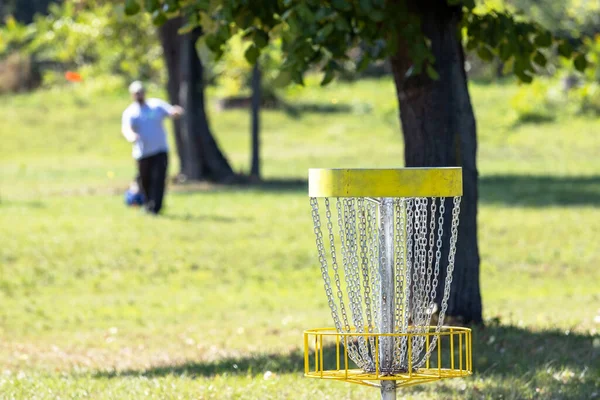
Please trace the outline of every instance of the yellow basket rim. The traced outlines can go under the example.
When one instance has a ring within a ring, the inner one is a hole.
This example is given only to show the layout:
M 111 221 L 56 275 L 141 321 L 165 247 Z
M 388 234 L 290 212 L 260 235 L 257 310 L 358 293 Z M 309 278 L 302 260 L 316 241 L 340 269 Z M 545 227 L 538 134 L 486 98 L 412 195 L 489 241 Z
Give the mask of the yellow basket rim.
M 329 169 L 315 168 L 309 169 L 309 197 L 399 197 L 403 198 L 420 197 L 451 197 L 462 196 L 462 167 L 456 167 L 416 168 L 408 168 L 350 169 Z
M 431 336 L 457 334 L 473 331 L 469 328 L 456 326 L 450 326 L 444 325 L 440 327 L 440 332 L 436 332 L 438 326 L 428 326 L 428 332 L 385 333 L 380 333 L 358 332 L 357 333 L 354 327 L 351 332 L 337 332 L 336 328 L 332 327 L 315 328 L 304 330 L 303 334 L 311 335 L 334 336 L 350 336 L 354 337 L 358 336 L 371 337 L 393 337 L 416 336 Z

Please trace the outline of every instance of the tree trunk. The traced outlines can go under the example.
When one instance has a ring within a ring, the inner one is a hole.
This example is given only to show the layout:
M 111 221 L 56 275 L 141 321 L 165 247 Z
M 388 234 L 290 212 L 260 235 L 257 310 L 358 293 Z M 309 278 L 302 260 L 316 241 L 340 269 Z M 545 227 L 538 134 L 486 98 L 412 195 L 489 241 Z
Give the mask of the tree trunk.
M 168 76 L 167 89 L 170 104 L 179 104 L 179 92 L 180 88 L 179 75 L 181 56 L 181 39 L 177 32 L 182 25 L 183 19 L 180 17 L 169 20 L 159 28 L 159 35 L 161 43 Z M 173 123 L 176 148 L 180 164 L 179 174 L 183 175 L 186 170 L 187 155 L 181 129 L 181 121 L 178 119 L 173 119 Z
M 405 144 L 405 162 L 407 167 L 428 167 L 459 166 L 463 167 L 463 192 L 455 266 L 448 307 L 446 315 L 457 317 L 465 323 L 482 323 L 482 309 L 479 280 L 479 256 L 477 236 L 478 173 L 476 163 L 477 140 L 475 119 L 470 99 L 464 67 L 464 54 L 459 34 L 460 10 L 433 2 L 424 1 L 415 7 L 421 17 L 423 32 L 431 41 L 432 50 L 436 60 L 435 67 L 440 76 L 439 80 L 433 81 L 424 74 L 406 78 L 407 72 L 412 64 L 402 40 L 397 52 L 391 60 L 400 108 L 400 116 Z M 445 278 L 445 271 L 441 271 L 440 282 Z M 442 295 L 438 286 L 438 303 Z M 445 220 L 451 217 L 446 213 Z M 444 232 L 449 232 L 446 226 Z
M 261 92 L 261 74 L 258 62 L 254 66 L 252 73 L 252 91 L 251 114 L 251 133 L 252 141 L 251 170 L 250 174 L 253 178 L 260 179 L 260 142 L 259 138 L 260 126 L 260 114 Z
M 185 115 L 175 125 L 175 136 L 181 167 L 180 173 L 188 179 L 195 180 L 208 180 L 227 183 L 234 179 L 235 175 L 228 161 L 221 151 L 211 132 L 207 118 L 205 107 L 203 72 L 203 67 L 196 48 L 196 42 L 202 33 L 200 28 L 183 35 L 178 35 L 178 30 L 181 25 L 181 19 L 174 19 L 166 23 L 159 31 L 169 77 L 167 88 L 171 102 L 182 106 L 185 110 Z

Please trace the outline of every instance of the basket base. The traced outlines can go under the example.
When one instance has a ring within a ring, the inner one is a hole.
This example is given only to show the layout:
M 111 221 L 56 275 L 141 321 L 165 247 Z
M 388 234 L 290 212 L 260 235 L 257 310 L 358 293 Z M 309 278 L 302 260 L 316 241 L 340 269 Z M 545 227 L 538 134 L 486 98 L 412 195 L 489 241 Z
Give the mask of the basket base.
M 334 328 L 328 328 L 308 330 L 304 332 L 305 356 L 305 377 L 343 381 L 365 385 L 379 387 L 381 381 L 396 381 L 396 387 L 406 387 L 445 379 L 466 377 L 472 375 L 472 347 L 471 330 L 467 328 L 445 326 L 437 332 L 437 327 L 433 326 L 418 333 L 402 333 L 386 334 L 353 332 L 347 333 L 338 333 Z M 417 367 L 417 361 L 413 362 L 409 356 L 408 365 L 412 366 L 401 371 L 390 373 L 383 372 L 380 366 L 378 357 L 371 361 L 375 366 L 375 370 L 365 370 L 352 367 L 352 362 L 346 349 L 347 345 L 358 340 L 374 344 L 375 350 L 372 354 L 377 354 L 382 338 L 401 338 L 408 346 L 408 354 L 412 354 L 410 344 L 418 338 L 426 345 L 421 350 L 431 356 L 421 362 L 422 367 Z
M 378 381 L 392 380 L 396 382 L 396 387 L 407 387 L 420 384 L 432 382 L 444 379 L 466 377 L 471 375 L 472 371 L 444 369 L 439 370 L 436 368 L 431 369 L 421 368 L 411 374 L 406 373 L 400 374 L 382 376 L 366 373 L 362 370 L 358 369 L 340 370 L 333 370 L 305 373 L 304 376 L 310 378 L 316 378 L 342 381 L 370 386 L 379 387 Z

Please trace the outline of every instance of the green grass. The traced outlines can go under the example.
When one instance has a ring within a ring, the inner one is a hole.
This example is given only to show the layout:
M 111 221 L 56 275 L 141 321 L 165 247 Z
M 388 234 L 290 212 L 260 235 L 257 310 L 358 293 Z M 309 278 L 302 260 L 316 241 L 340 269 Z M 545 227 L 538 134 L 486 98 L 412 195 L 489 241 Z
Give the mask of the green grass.
M 311 87 L 290 95 L 295 102 L 348 106 L 347 112 L 306 112 L 296 117 L 273 111 L 263 113 L 264 177 L 283 181 L 252 188 L 216 188 L 193 191 L 170 187 L 165 216 L 152 219 L 122 205 L 122 191 L 134 173 L 129 146 L 119 135 L 120 113 L 127 103 L 126 95 L 91 95 L 83 88 L 0 98 L 0 309 L 0 397 L 21 399 L 90 398 L 98 399 L 181 398 L 224 399 L 377 399 L 376 389 L 302 378 L 302 329 L 331 325 L 316 260 L 305 180 L 307 167 L 364 167 L 401 166 L 403 152 L 392 83 L 385 80 L 335 85 L 324 90 Z M 517 125 L 507 102 L 516 87 L 506 84 L 471 87 L 478 120 L 481 181 L 480 236 L 483 299 L 487 328 L 474 331 L 474 377 L 406 389 L 406 399 L 600 399 L 600 341 L 597 318 L 600 313 L 600 256 L 596 248 L 600 232 L 600 140 L 595 119 L 562 117 L 543 125 Z M 236 170 L 247 170 L 249 161 L 249 115 L 241 111 L 218 113 L 213 110 L 210 123 Z

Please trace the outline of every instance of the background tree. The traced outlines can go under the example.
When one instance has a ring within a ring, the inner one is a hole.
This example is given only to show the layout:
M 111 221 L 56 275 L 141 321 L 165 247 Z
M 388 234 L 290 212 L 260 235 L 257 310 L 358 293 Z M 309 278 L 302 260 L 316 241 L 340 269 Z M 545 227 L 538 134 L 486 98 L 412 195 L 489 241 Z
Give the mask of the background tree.
M 59 2 L 56 0 L 0 0 L 0 21 L 4 19 L 6 16 L 11 15 L 19 22 L 27 24 L 33 22 L 33 19 L 36 14 L 45 14 L 50 4 Z
M 204 90 L 205 86 L 204 77 L 204 69 L 197 50 L 196 43 L 202 33 L 200 29 L 196 28 L 184 34 L 179 33 L 183 22 L 181 18 L 176 18 L 165 22 L 160 28 L 159 33 L 168 74 L 167 89 L 171 103 L 179 104 L 187 110 L 183 119 L 174 122 L 175 139 L 180 162 L 180 173 L 185 179 L 198 180 L 209 180 L 221 182 L 228 182 L 234 179 L 235 175 L 228 161 L 223 154 L 211 132 L 206 112 Z
M 314 65 L 324 71 L 323 85 L 333 80 L 350 47 L 362 42 L 369 48 L 359 65 L 362 69 L 372 60 L 390 57 L 400 110 L 400 117 L 405 144 L 405 164 L 409 167 L 461 166 L 463 170 L 464 192 L 456 257 L 456 267 L 449 305 L 448 314 L 459 317 L 466 323 L 482 323 L 482 311 L 479 281 L 479 253 L 477 241 L 477 227 L 478 175 L 476 159 L 477 147 L 476 124 L 470 99 L 464 65 L 463 40 L 469 49 L 475 49 L 482 59 L 489 60 L 496 54 L 508 65 L 520 80 L 530 83 L 536 71 L 533 64 L 544 66 L 547 60 L 539 48 L 551 48 L 557 41 L 552 33 L 535 22 L 523 20 L 507 11 L 498 11 L 475 7 L 474 0 L 408 0 L 404 1 L 366 0 L 335 0 L 327 1 L 305 0 L 266 0 L 258 8 L 249 1 L 215 2 L 203 0 L 183 2 L 166 1 L 163 8 L 170 12 L 178 12 L 193 26 L 201 26 L 207 32 L 203 39 L 208 47 L 218 56 L 223 53 L 225 44 L 233 35 L 240 31 L 253 40 L 244 54 L 250 63 L 254 64 L 274 33 L 281 37 L 284 56 L 281 80 L 302 83 L 304 73 Z M 570 42 L 558 42 L 559 53 L 566 57 L 572 57 L 577 68 L 584 69 L 587 62 L 583 54 L 575 53 Z M 160 15 L 163 5 L 158 0 L 148 10 Z
M 260 117 L 261 95 L 261 71 L 257 62 L 253 67 L 252 78 L 252 88 L 251 111 L 251 163 L 250 174 L 253 179 L 260 179 L 261 174 L 260 171 Z

